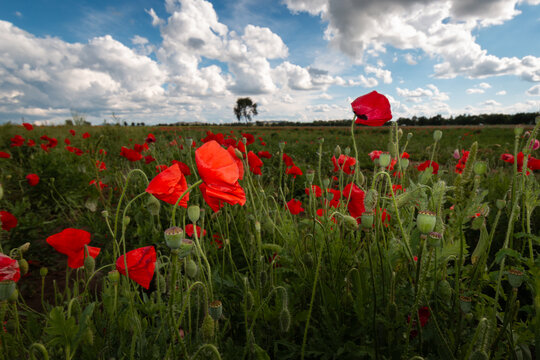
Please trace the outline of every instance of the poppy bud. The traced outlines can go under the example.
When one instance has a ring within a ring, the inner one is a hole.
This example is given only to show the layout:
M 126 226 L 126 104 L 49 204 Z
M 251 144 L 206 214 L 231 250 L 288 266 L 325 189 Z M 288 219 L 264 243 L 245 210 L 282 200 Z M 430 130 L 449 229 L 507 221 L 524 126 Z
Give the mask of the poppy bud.
M 341 155 L 342 152 L 341 149 L 342 148 L 338 145 L 337 144 L 334 150 L 334 155 L 336 159 L 340 157 L 339 156 Z
M 279 317 L 280 324 L 280 328 L 282 332 L 286 332 L 290 329 L 291 318 L 289 310 L 285 307 L 281 310 Z
M 328 188 L 329 184 L 330 184 L 330 180 L 329 178 L 325 178 L 323 181 L 323 186 L 324 188 Z
M 486 162 L 482 161 L 476 161 L 474 165 L 473 170 L 476 175 L 481 175 L 485 174 L 487 170 L 487 166 Z
M 314 180 L 315 171 L 310 169 L 306 171 L 306 178 L 309 183 L 312 184 Z
M 21 276 L 26 275 L 24 274 L 28 273 L 29 267 L 29 265 L 26 259 L 21 258 L 18 262 Z
M 377 203 L 379 193 L 374 189 L 371 189 L 365 193 L 364 203 L 365 207 L 364 208 L 369 210 L 374 208 L 376 203 Z
M 11 294 L 8 299 L 11 302 L 16 302 L 18 298 L 19 294 L 18 290 L 15 288 L 13 292 Z
M 344 151 L 344 154 L 347 156 L 349 156 L 351 150 L 350 147 L 347 146 Z
M 129 216 L 124 216 L 122 220 L 122 225 L 123 223 L 124 228 L 128 226 L 130 222 L 130 220 L 131 220 Z
M 407 140 L 408 142 L 411 138 L 412 140 L 413 134 L 412 133 L 408 133 L 407 136 Z
M 362 172 L 358 170 L 357 177 L 358 175 L 358 182 L 361 186 L 364 183 L 365 179 L 365 178 Z
M 154 216 L 158 216 L 159 214 L 160 208 L 160 204 L 159 200 L 155 197 L 153 195 L 149 194 L 149 197 L 147 201 L 147 209 L 153 217 Z
M 93 274 L 95 269 L 95 259 L 91 256 L 89 254 L 87 245 L 85 245 L 85 250 L 84 267 L 88 275 L 89 274 Z
M 361 216 L 361 224 L 363 228 L 367 229 L 371 229 L 373 225 L 374 217 L 374 216 L 373 212 L 369 211 L 365 211 Z
M 4 281 L 0 281 L 0 301 L 4 301 L 10 299 L 10 298 L 12 294 L 16 289 L 16 283 L 12 280 L 8 280 Z
M 430 211 L 420 211 L 417 216 L 417 226 L 421 233 L 426 234 L 432 232 L 435 226 L 436 222 L 436 214 Z
M 402 138 L 403 134 L 403 131 L 400 127 L 397 132 L 398 138 L 398 140 Z
M 26 252 L 26 250 L 27 252 L 30 246 L 30 243 L 28 242 L 24 243 L 26 244 L 21 245 L 18 249 L 21 254 Z
M 101 214 L 104 218 L 108 218 L 109 214 L 107 210 L 103 210 L 101 213 Z
M 379 158 L 379 163 L 381 167 L 385 167 L 389 166 L 391 161 L 391 157 L 389 153 L 382 153 Z
M 243 157 L 242 153 L 239 149 L 235 148 L 234 150 L 235 154 L 238 159 L 242 159 Z
M 515 127 L 514 130 L 515 135 L 517 136 L 521 136 L 523 133 L 523 128 L 521 127 Z
M 220 319 L 222 315 L 222 303 L 220 300 L 216 300 L 212 302 L 211 302 L 209 306 L 209 314 L 212 318 L 212 319 L 216 321 Z
M 40 272 L 39 272 L 41 277 L 45 277 L 48 273 L 48 268 L 46 267 L 42 267 L 40 268 Z
M 524 276 L 523 272 L 517 269 L 512 269 L 508 270 L 508 280 L 510 284 L 513 288 L 519 288 L 524 280 Z
M 259 233 L 261 232 L 261 225 L 259 221 L 255 221 L 255 224 L 254 224 L 256 232 Z
M 193 144 L 193 139 L 191 138 L 185 138 L 185 142 L 189 149 L 190 148 L 191 148 Z
M 197 205 L 192 205 L 187 208 L 188 217 L 192 223 L 196 223 L 199 220 L 200 216 L 200 207 Z
M 404 158 L 400 160 L 401 168 L 403 169 L 407 169 L 409 165 L 410 162 L 409 159 L 406 159 Z
M 506 201 L 502 199 L 498 199 L 497 201 L 496 199 L 496 207 L 500 210 L 504 209 L 506 205 Z
M 182 228 L 174 226 L 176 227 L 167 228 L 164 232 L 164 235 L 167 246 L 171 249 L 178 249 L 181 245 L 182 241 L 184 238 L 184 232 Z
M 450 283 L 446 280 L 441 280 L 438 285 L 439 293 L 443 299 L 449 301 L 452 295 L 452 289 Z
M 278 143 L 279 150 L 282 152 L 284 151 L 285 146 L 285 142 L 282 141 Z
M 441 130 L 435 130 L 433 133 L 433 138 L 435 142 L 441 141 L 439 140 L 441 139 L 443 134 Z
M 198 272 L 198 267 L 194 260 L 193 259 L 189 259 L 186 263 L 185 271 L 188 276 L 193 279 L 194 278 L 195 278 Z
M 214 320 L 207 314 L 204 318 L 201 328 L 202 335 L 205 340 L 205 341 L 209 341 L 214 337 L 215 327 Z
M 120 274 L 118 270 L 113 270 L 108 273 L 108 278 L 111 283 L 116 284 L 117 284 L 120 278 Z
M 3 197 L 3 194 L 4 192 L 2 184 L 0 184 L 0 201 Z
M 358 228 L 358 224 L 355 218 L 354 218 L 351 216 L 347 215 L 342 217 L 346 226 L 352 230 L 354 230 Z

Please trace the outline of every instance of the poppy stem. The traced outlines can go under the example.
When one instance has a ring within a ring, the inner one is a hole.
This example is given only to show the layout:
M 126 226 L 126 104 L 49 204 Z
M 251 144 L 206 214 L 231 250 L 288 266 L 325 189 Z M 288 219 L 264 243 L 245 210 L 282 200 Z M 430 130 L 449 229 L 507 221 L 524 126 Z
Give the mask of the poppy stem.
M 172 227 L 176 226 L 175 219 L 175 217 L 176 209 L 179 203 L 185 195 L 189 193 L 192 189 L 199 185 L 204 181 L 202 180 L 198 180 L 198 181 L 186 189 L 181 195 L 176 202 L 173 207 L 171 221 L 170 227 Z
M 355 153 L 356 165 L 357 163 L 355 174 L 355 178 L 359 186 L 361 186 L 360 182 L 359 181 L 359 165 L 358 167 L 359 161 L 358 151 L 357 147 L 354 132 L 354 128 L 356 117 L 356 113 L 353 117 L 352 123 L 351 126 L 351 134 L 353 143 L 354 151 L 355 149 Z

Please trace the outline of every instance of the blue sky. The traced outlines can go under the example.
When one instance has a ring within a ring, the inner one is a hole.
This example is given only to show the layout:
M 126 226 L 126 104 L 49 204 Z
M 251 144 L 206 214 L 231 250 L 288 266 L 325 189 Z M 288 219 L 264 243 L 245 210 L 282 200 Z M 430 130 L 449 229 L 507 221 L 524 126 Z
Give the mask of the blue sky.
M 232 109 L 237 98 L 248 96 L 258 103 L 259 114 L 256 119 L 306 121 L 351 118 L 350 101 L 375 89 L 389 97 L 395 118 L 441 114 L 446 117 L 460 114 L 537 112 L 540 108 L 540 0 L 264 0 L 218 1 L 196 0 L 120 0 L 112 1 L 34 0 L 23 2 L 0 2 L 0 101 L 0 122 L 12 122 L 61 123 L 74 112 L 85 115 L 93 124 L 112 120 L 112 114 L 128 122 L 160 123 L 181 121 L 228 122 L 235 121 Z

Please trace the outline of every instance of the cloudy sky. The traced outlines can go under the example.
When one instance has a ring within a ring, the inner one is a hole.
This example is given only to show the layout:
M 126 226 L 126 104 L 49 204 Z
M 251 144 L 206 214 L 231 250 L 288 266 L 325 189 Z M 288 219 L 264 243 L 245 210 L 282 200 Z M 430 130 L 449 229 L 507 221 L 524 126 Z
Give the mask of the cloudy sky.
M 389 97 L 394 116 L 449 115 L 500 112 L 507 113 L 540 111 L 540 0 L 191 0 L 34 0 L 25 2 L 0 1 L 0 121 L 63 122 L 74 111 L 85 116 L 94 123 L 111 122 L 113 113 L 122 120 L 147 123 L 186 121 L 234 122 L 233 107 L 237 98 L 248 96 L 258 103 L 259 120 L 286 119 L 300 121 L 351 118 L 350 101 L 375 89 Z

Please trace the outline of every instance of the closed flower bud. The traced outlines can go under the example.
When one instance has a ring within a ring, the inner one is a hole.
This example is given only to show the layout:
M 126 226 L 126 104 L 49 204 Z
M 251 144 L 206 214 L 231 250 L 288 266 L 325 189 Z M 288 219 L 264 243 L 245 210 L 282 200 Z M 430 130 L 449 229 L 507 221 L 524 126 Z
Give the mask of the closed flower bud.
M 111 283 L 116 284 L 117 284 L 120 278 L 120 274 L 118 270 L 113 270 L 108 273 L 108 278 Z
M 312 184 L 314 180 L 315 172 L 315 171 L 310 169 L 306 171 L 306 178 L 309 183 Z
M 346 214 L 343 218 L 345 224 L 349 229 L 354 230 L 358 228 L 358 224 L 356 220 L 356 219 L 351 216 L 347 215 Z
M 361 224 L 363 228 L 367 229 L 371 229 L 373 225 L 374 219 L 374 213 L 370 211 L 365 211 L 361 216 Z
M 452 293 L 452 288 L 450 284 L 447 280 L 441 280 L 438 285 L 438 287 L 439 293 L 444 300 L 448 301 L 451 299 Z
M 18 290 L 15 288 L 11 294 L 8 299 L 8 301 L 12 302 L 16 302 L 18 298 L 19 294 Z
M 323 144 L 324 143 L 324 139 L 325 138 L 322 137 L 318 138 L 318 140 L 319 144 Z
M 158 216 L 160 211 L 160 203 L 158 199 L 153 196 L 154 195 L 149 194 L 149 197 L 146 204 L 147 209 L 153 217 L 154 216 Z
M 29 267 L 29 265 L 26 259 L 21 258 L 18 262 L 21 276 L 22 276 L 28 273 Z
M 235 148 L 234 150 L 235 154 L 238 159 L 242 159 L 243 158 L 243 154 L 242 153 L 239 149 Z
M 279 150 L 282 152 L 284 151 L 285 146 L 285 142 L 282 141 L 278 143 Z
M 407 136 L 407 141 L 411 140 L 413 136 L 413 134 L 412 133 L 408 133 Z
M 85 250 L 84 267 L 88 275 L 89 274 L 93 274 L 95 269 L 95 259 L 91 256 L 88 255 L 87 245 L 85 245 Z
M 334 155 L 336 159 L 339 158 L 339 157 L 342 153 L 341 147 L 338 145 L 337 144 L 334 150 Z
M 487 170 L 487 166 L 486 162 L 482 161 L 476 161 L 474 165 L 473 170 L 476 175 L 481 175 L 485 174 Z
M 328 188 L 329 184 L 330 184 L 330 180 L 329 178 L 325 178 L 323 181 L 323 186 L 325 189 Z
M 502 199 L 498 199 L 497 201 L 496 199 L 496 207 L 500 210 L 504 209 L 506 206 L 506 201 Z
M 313 257 L 311 253 L 307 252 L 308 253 L 304 253 L 303 257 L 303 261 L 306 266 L 306 267 L 311 268 L 314 264 L 314 262 Z
M 402 138 L 403 134 L 403 131 L 400 127 L 397 132 L 398 138 L 398 140 Z
M 108 218 L 109 214 L 107 210 L 103 210 L 101 213 L 101 214 L 104 218 Z
M 515 127 L 514 130 L 515 135 L 517 136 L 521 136 L 523 133 L 524 129 L 521 127 Z
M 205 341 L 210 341 L 214 336 L 215 330 L 215 326 L 214 321 L 208 314 L 204 317 L 201 329 L 202 334 Z
M 366 192 L 364 200 L 365 209 L 370 210 L 374 209 L 375 206 L 378 200 L 378 196 L 379 196 L 378 192 L 374 189 L 370 189 L 370 190 Z
M 441 139 L 443 134 L 441 130 L 435 130 L 433 133 L 433 138 L 435 142 L 441 141 L 439 140 Z
M 18 249 L 21 254 L 26 252 L 26 250 L 27 252 L 30 246 L 30 243 L 28 242 L 24 243 L 26 244 L 21 245 Z
M 261 231 L 261 225 L 259 221 L 255 221 L 255 229 L 257 233 L 260 233 Z
M 188 148 L 191 148 L 193 144 L 193 139 L 191 138 L 185 138 L 185 142 Z
M 358 184 L 361 185 L 364 183 L 365 179 L 364 175 L 363 174 L 359 169 L 357 173 L 358 179 L 357 177 L 358 181 Z
M 46 267 L 41 267 L 39 272 L 41 277 L 45 277 L 48 273 L 48 268 Z
M 130 222 L 130 220 L 131 220 L 129 216 L 125 216 L 122 221 L 124 228 L 128 226 Z
M 198 272 L 198 267 L 196 263 L 193 259 L 189 259 L 186 263 L 186 265 L 185 270 L 187 275 L 192 279 L 196 277 Z
M 430 211 L 420 211 L 417 216 L 417 226 L 420 232 L 424 234 L 427 234 L 433 231 L 436 223 L 436 214 Z
M 344 154 L 347 156 L 349 156 L 351 151 L 350 147 L 347 146 L 344 151 Z
M 391 157 L 389 153 L 381 153 L 379 159 L 379 163 L 381 167 L 385 167 L 389 166 L 391 161 Z
M 200 216 L 200 207 L 197 205 L 192 205 L 187 208 L 188 217 L 191 222 L 195 223 L 199 220 Z
M 209 314 L 212 318 L 212 319 L 216 321 L 220 319 L 222 315 L 222 303 L 220 300 L 216 300 L 212 302 L 211 302 L 209 306 Z
M 182 228 L 174 226 L 176 227 L 167 228 L 164 232 L 164 235 L 167 246 L 171 249 L 178 249 L 181 245 L 184 238 L 184 232 Z
M 280 329 L 282 332 L 286 332 L 290 329 L 291 318 L 289 310 L 285 307 L 281 310 L 279 317 L 280 325 Z

